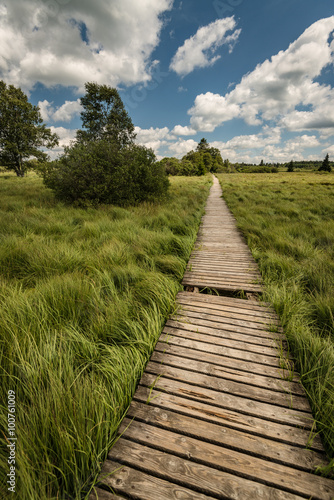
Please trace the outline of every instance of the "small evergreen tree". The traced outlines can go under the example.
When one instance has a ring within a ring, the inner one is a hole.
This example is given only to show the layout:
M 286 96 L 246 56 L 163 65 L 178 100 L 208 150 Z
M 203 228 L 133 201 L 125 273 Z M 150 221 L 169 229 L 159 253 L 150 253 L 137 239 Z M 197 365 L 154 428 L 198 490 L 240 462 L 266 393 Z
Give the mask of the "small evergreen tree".
M 292 160 L 291 160 L 289 164 L 288 165 L 287 171 L 289 172 L 293 172 L 294 170 L 294 164 Z
M 204 138 L 202 138 L 198 144 L 196 150 L 196 151 L 200 152 L 204 152 L 209 149 L 209 145 L 206 139 Z
M 324 171 L 331 172 L 331 168 L 329 160 L 329 154 L 326 154 L 326 156 L 322 163 L 323 164 L 319 167 L 318 171 Z

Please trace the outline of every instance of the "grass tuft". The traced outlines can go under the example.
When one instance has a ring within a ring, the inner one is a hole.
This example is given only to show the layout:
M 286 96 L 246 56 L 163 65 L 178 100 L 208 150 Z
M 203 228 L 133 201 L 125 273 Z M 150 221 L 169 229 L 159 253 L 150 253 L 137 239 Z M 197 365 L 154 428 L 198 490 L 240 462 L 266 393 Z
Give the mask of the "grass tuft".
M 137 207 L 122 208 L 109 206 L 86 210 L 67 206 L 54 200 L 53 195 L 43 187 L 39 179 L 32 175 L 19 180 L 10 176 L 2 177 L 0 185 L 0 329 L 1 401 L 0 424 L 6 436 L 7 390 L 15 390 L 17 405 L 17 497 L 23 500 L 54 498 L 80 499 L 93 482 L 113 442 L 117 428 L 130 402 L 135 389 L 170 311 L 174 309 L 175 296 L 180 289 L 180 281 L 195 240 L 211 181 L 210 177 L 173 179 L 168 201 L 161 204 L 144 203 Z M 1 498 L 7 495 L 8 452 L 4 445 L 0 452 L 1 472 Z
M 228 175 L 219 175 L 225 199 L 237 219 L 238 225 L 244 234 L 255 258 L 258 262 L 265 284 L 264 300 L 272 303 L 279 315 L 289 342 L 289 348 L 301 377 L 302 382 L 308 395 L 317 424 L 317 429 L 321 432 L 326 449 L 330 457 L 334 457 L 334 303 L 334 206 L 333 202 L 334 188 L 334 174 L 328 175 L 324 184 L 321 176 L 313 172 L 301 173 L 281 173 L 273 175 L 253 174 L 233 175 L 233 185 Z

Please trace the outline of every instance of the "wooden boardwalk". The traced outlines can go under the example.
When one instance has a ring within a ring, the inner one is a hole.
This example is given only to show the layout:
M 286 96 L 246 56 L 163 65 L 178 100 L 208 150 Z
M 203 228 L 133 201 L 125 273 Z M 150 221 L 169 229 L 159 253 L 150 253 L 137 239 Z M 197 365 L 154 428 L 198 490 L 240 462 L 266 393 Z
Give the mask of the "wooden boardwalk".
M 197 240 L 183 280 L 183 285 L 194 286 L 202 289 L 206 287 L 229 292 L 233 292 L 242 290 L 246 292 L 261 292 L 261 276 L 250 251 L 243 238 L 237 229 L 235 220 L 222 197 L 222 192 L 218 181 L 216 177 L 207 202 L 205 216 L 203 217 Z
M 177 296 L 178 314 L 169 318 L 144 373 L 119 432 L 120 437 L 110 452 L 89 500 L 133 499 L 158 500 L 180 499 L 289 500 L 305 498 L 332 500 L 334 496 L 334 481 L 312 474 L 316 467 L 328 463 L 319 437 L 314 434 L 314 424 L 308 401 L 290 360 L 282 356 L 285 340 L 276 315 L 269 305 L 231 297 L 183 292 Z M 194 251 L 191 259 L 192 265 L 185 277 L 184 284 L 190 286 L 217 288 L 230 292 L 234 290 L 261 291 L 257 269 L 220 196 L 219 187 L 216 182 L 212 189 L 197 244 L 203 248 Z

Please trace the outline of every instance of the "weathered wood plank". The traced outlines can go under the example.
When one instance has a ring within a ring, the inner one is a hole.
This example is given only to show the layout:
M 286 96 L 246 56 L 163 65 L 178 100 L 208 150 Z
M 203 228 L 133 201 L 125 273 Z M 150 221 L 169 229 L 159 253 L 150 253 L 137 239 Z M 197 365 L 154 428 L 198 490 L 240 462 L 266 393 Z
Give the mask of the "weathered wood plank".
M 204 500 L 213 499 L 214 497 L 208 496 L 201 493 L 178 485 L 168 479 L 166 480 L 161 479 L 152 474 L 147 474 L 116 461 L 107 460 L 104 464 L 100 475 L 105 478 L 99 482 L 126 496 L 126 498 L 133 498 L 137 500 L 169 500 L 173 499 L 192 500 Z
M 313 424 L 312 416 L 310 413 L 274 405 L 237 396 L 233 394 L 225 393 L 192 385 L 182 381 L 169 379 L 165 377 L 159 377 L 145 372 L 142 377 L 140 383 L 146 387 L 150 387 L 180 396 L 185 397 L 217 406 L 257 417 L 260 415 L 262 419 L 266 419 L 275 422 L 297 426 L 307 429 L 311 429 Z
M 245 376 L 252 374 L 261 375 L 265 377 L 270 377 L 278 379 L 278 381 L 290 380 L 291 379 L 296 382 L 300 382 L 298 374 L 287 370 L 283 370 L 279 367 L 272 367 L 246 361 L 242 359 L 232 358 L 228 356 L 219 355 L 214 352 L 210 353 L 206 352 L 202 349 L 194 349 L 185 339 L 183 343 L 177 341 L 174 346 L 172 342 L 173 338 L 166 343 L 159 341 L 156 345 L 155 350 L 163 353 L 167 353 L 182 357 L 201 361 L 222 367 L 234 369 L 244 373 Z
M 226 302 L 216 303 L 213 301 L 203 301 L 202 299 L 203 295 L 194 296 L 187 293 L 188 297 L 186 298 L 182 292 L 177 297 L 177 304 L 205 309 L 209 312 L 214 311 L 217 313 L 224 312 L 229 312 L 232 314 L 232 318 L 234 314 L 240 317 L 246 317 L 256 323 L 268 323 L 281 324 L 277 316 L 274 312 L 266 312 L 266 310 L 263 306 L 262 311 L 252 307 L 252 305 L 240 307 L 239 305 Z
M 181 329 L 166 327 L 167 332 L 175 337 L 181 337 L 189 339 L 196 340 L 219 346 L 231 347 L 235 349 L 239 349 L 260 354 L 277 357 L 277 347 L 253 343 L 249 343 L 239 337 L 238 339 L 233 339 L 231 335 L 225 337 L 224 333 L 220 332 L 220 335 L 211 335 L 207 333 L 190 330 L 185 325 L 185 328 Z M 217 334 L 217 329 L 212 332 Z
M 183 329 L 172 329 L 168 327 L 164 329 L 169 331 L 167 332 L 172 335 L 189 339 L 202 341 L 204 342 L 213 344 L 217 346 L 223 346 L 242 350 L 260 354 L 264 355 L 273 356 L 277 359 L 277 348 L 274 347 L 274 345 L 270 346 L 260 345 L 253 343 L 249 343 L 239 338 L 240 339 L 235 340 L 230 337 L 226 338 L 224 334 L 218 335 L 210 335 L 206 333 L 195 331 L 188 330 L 187 328 Z
M 189 318 L 182 321 L 176 321 L 170 318 L 166 323 L 166 325 L 172 327 L 181 328 L 183 327 L 179 325 L 186 325 L 191 324 L 192 327 L 199 326 L 213 328 L 217 330 L 226 331 L 238 332 L 240 334 L 242 333 L 251 335 L 260 336 L 267 338 L 286 340 L 286 337 L 278 332 L 271 332 L 267 330 L 263 330 L 255 328 L 250 328 L 239 325 L 233 325 L 233 323 L 229 321 L 223 321 L 223 317 L 220 322 L 209 320 L 199 319 L 192 316 L 191 322 Z
M 241 290 L 248 292 L 261 293 L 263 288 L 258 285 L 244 284 L 239 283 L 235 284 L 228 284 L 220 282 L 201 279 L 186 278 L 181 282 L 185 286 L 195 286 L 202 289 L 207 288 L 213 289 L 215 290 L 222 291 L 237 292 Z
M 172 355 L 155 350 L 151 357 L 151 361 L 162 364 L 181 368 L 217 377 L 228 379 L 233 381 L 264 388 L 279 392 L 290 393 L 301 396 L 305 396 L 305 393 L 300 383 L 292 382 L 285 380 L 263 376 L 250 372 L 246 373 L 231 367 L 226 368 L 200 360 L 189 359 L 182 357 L 181 352 L 176 355 Z
M 109 491 L 104 490 L 100 488 L 94 487 L 94 489 L 90 494 L 88 498 L 88 500 L 124 500 L 124 499 L 123 495 L 122 497 L 114 494 Z
M 184 332 L 195 332 L 203 335 L 203 341 L 206 337 L 204 336 L 208 335 L 213 337 L 222 338 L 226 340 L 230 340 L 234 341 L 245 342 L 250 345 L 253 344 L 256 346 L 264 346 L 277 349 L 278 345 L 284 344 L 284 340 L 280 341 L 282 339 L 273 339 L 265 337 L 246 335 L 248 334 L 240 334 L 236 331 L 231 331 L 218 329 L 192 325 L 188 323 L 180 323 L 180 328 L 166 326 L 163 331 L 171 335 L 182 336 L 186 337 L 187 333 Z
M 241 413 L 198 401 L 190 400 L 181 396 L 158 391 L 144 386 L 139 386 L 135 394 L 134 399 L 150 406 L 174 411 L 184 415 L 195 417 L 197 419 L 218 424 L 228 428 L 239 430 L 257 436 L 267 438 L 276 442 L 281 442 L 286 444 L 303 448 L 309 448 L 320 452 L 324 451 L 322 443 L 318 435 L 312 434 L 307 430 L 262 419 L 261 416 L 254 417 Z
M 257 323 L 268 325 L 271 324 L 280 325 L 280 321 L 276 315 L 264 312 L 266 311 L 260 312 L 251 309 L 239 308 L 235 305 L 233 306 L 221 304 L 212 304 L 199 300 L 199 298 L 195 296 L 186 299 L 182 296 L 177 296 L 177 303 L 182 308 L 200 311 L 206 311 L 208 314 L 224 316 L 225 314 L 229 314 L 229 317 L 237 319 L 243 319 Z
M 245 452 L 261 458 L 266 458 L 288 466 L 296 467 L 308 471 L 314 471 L 319 464 L 324 465 L 328 462 L 324 453 L 319 453 L 312 450 L 305 450 L 300 448 L 246 433 L 239 430 L 234 430 L 171 411 L 168 409 L 156 407 L 135 401 L 133 401 L 130 406 L 128 413 L 129 418 L 133 417 L 137 420 L 198 439 L 231 448 L 241 452 Z
M 167 378 L 188 383 L 200 388 L 213 390 L 238 396 L 242 396 L 248 399 L 268 403 L 282 407 L 291 408 L 311 413 L 310 405 L 305 396 L 293 395 L 290 393 L 272 391 L 262 387 L 257 387 L 240 382 L 232 381 L 228 379 L 216 377 L 212 375 L 207 375 L 192 371 L 187 370 L 185 366 L 183 369 L 151 361 L 147 364 L 146 373 L 150 373 L 156 375 L 162 375 L 164 379 Z
M 228 304 L 239 309 L 239 308 L 243 308 L 249 310 L 256 311 L 273 314 L 277 319 L 277 316 L 270 304 L 262 301 L 257 303 L 250 303 L 246 300 L 233 297 L 220 296 L 216 295 L 210 295 L 203 294 L 196 296 L 196 300 L 197 300 L 211 304 Z M 191 297 L 188 292 L 179 292 L 178 297 L 186 298 L 191 299 L 192 295 Z
M 264 499 L 273 500 L 291 500 L 300 499 L 301 497 L 284 492 L 280 492 L 273 488 L 208 467 L 174 455 L 144 446 L 134 442 L 123 439 L 118 442 L 112 455 L 117 460 L 121 460 L 130 465 L 140 468 L 145 464 L 145 470 L 152 474 L 156 474 L 169 479 L 169 481 L 173 481 L 183 484 L 189 488 L 196 488 L 194 495 L 196 495 L 196 490 L 209 495 L 213 495 L 217 498 L 232 498 L 236 500 L 243 500 L 246 498 L 252 500 Z M 179 496 L 171 498 L 182 498 Z M 131 453 L 131 459 L 128 458 Z M 200 497 L 194 496 L 195 499 Z
M 218 346 L 214 344 L 205 343 L 204 341 L 197 341 L 180 337 L 172 336 L 169 334 L 165 335 L 163 333 L 160 337 L 160 342 L 165 342 L 169 344 L 182 346 L 191 348 L 196 350 L 242 360 L 251 362 L 259 365 L 257 371 L 262 372 L 262 365 L 276 367 L 280 367 L 280 362 L 278 358 L 254 353 L 240 349 L 236 349 L 223 346 Z
M 120 432 L 124 432 L 126 427 L 126 437 L 139 443 L 185 458 L 190 458 L 201 463 L 251 480 L 260 482 L 302 496 L 311 496 L 315 500 L 332 500 L 334 493 L 334 481 L 278 464 L 209 443 L 186 436 L 178 434 L 136 421 L 125 418 L 120 428 Z
M 249 318 L 245 317 L 240 317 L 240 315 L 228 312 L 222 311 L 216 312 L 212 310 L 208 311 L 187 305 L 182 305 L 178 310 L 175 316 L 179 317 L 204 319 L 208 321 L 212 321 L 218 323 L 229 324 L 237 326 L 247 327 L 256 330 L 263 330 L 267 331 L 275 328 L 275 331 L 279 331 L 282 332 L 282 329 L 278 326 L 277 322 L 272 321 L 272 323 L 266 322 L 257 322 L 253 321 Z

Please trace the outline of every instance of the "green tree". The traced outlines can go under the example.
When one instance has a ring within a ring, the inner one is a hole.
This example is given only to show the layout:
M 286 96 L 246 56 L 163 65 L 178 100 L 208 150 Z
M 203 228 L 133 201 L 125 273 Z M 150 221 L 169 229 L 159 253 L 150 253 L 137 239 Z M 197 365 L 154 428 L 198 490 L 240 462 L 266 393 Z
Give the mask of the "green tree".
M 97 141 L 91 141 L 85 144 L 78 142 L 66 149 L 64 157 L 45 165 L 43 176 L 45 185 L 53 190 L 59 199 L 80 206 L 95 206 L 102 203 L 124 206 L 129 205 L 134 205 L 146 200 L 161 199 L 168 191 L 169 182 L 163 165 L 157 162 L 153 150 L 134 144 L 120 149 L 116 143 L 104 139 Z
M 163 166 L 168 176 L 169 175 L 173 175 L 171 176 L 177 175 L 181 175 L 180 172 L 181 165 L 180 164 L 180 160 L 174 157 L 167 157 L 162 159 L 159 163 Z
M 79 130 L 77 134 L 77 139 L 82 142 L 105 139 L 111 141 L 113 141 L 121 147 L 133 143 L 135 136 L 133 123 L 125 108 L 117 90 L 106 85 L 99 85 L 96 83 L 89 82 L 85 84 L 86 94 L 80 99 L 83 110 L 81 115 L 83 130 Z
M 201 152 L 203 151 L 204 152 L 209 149 L 209 145 L 206 139 L 204 138 L 202 138 L 198 144 L 196 150 L 196 151 Z
M 45 165 L 43 172 L 44 183 L 53 190 L 58 198 L 82 206 L 96 205 L 100 203 L 123 205 L 136 204 L 146 200 L 151 200 L 160 198 L 166 194 L 169 183 L 164 165 L 156 161 L 155 153 L 150 149 L 134 144 L 134 129 L 131 119 L 125 110 L 117 91 L 107 86 L 87 83 L 85 97 L 81 99 L 84 109 L 81 115 L 85 130 L 80 130 L 77 135 L 77 141 L 69 147 L 65 148 L 65 154 L 58 160 Z
M 207 151 L 208 152 L 204 152 L 202 156 L 205 168 L 206 171 L 211 172 L 213 163 L 213 159 L 210 153 Z
M 331 166 L 329 160 L 329 154 L 326 154 L 326 156 L 322 163 L 323 164 L 319 167 L 318 171 L 324 171 L 331 172 Z
M 34 162 L 28 161 L 34 158 L 40 163 L 44 162 L 48 159 L 48 155 L 39 148 L 44 147 L 50 149 L 58 144 L 58 136 L 52 133 L 43 122 L 38 107 L 31 104 L 22 90 L 12 85 L 7 86 L 4 81 L 0 81 L 0 165 L 4 166 L 7 170 L 13 170 L 19 178 L 24 176 L 28 168 L 32 166 Z
M 294 170 L 294 161 L 293 163 L 292 159 L 288 165 L 287 171 L 289 172 L 293 172 Z

